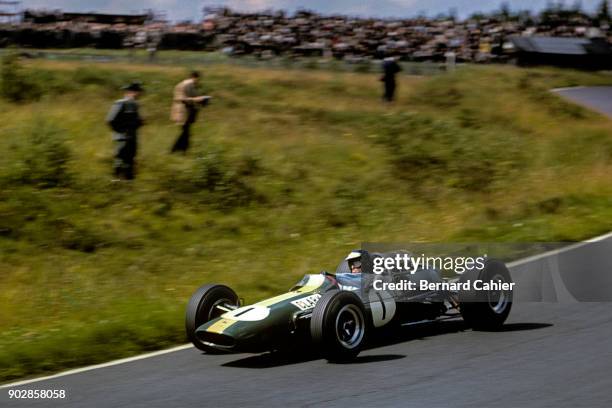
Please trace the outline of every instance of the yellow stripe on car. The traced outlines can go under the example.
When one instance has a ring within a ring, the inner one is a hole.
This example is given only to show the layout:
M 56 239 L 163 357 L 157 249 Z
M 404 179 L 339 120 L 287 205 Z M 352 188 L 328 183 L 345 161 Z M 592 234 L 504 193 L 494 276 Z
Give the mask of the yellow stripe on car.
M 325 281 L 325 275 L 310 275 L 305 285 L 298 289 L 294 291 L 265 300 L 255 304 L 259 306 L 264 306 L 268 307 L 281 302 L 287 300 L 304 293 L 310 292 L 322 286 Z
M 298 289 L 260 302 L 253 305 L 253 306 L 268 307 L 303 294 L 313 291 L 322 286 L 325 281 L 325 276 L 321 275 L 310 275 L 305 285 Z M 231 317 L 233 312 L 225 313 L 220 320 L 216 322 L 206 329 L 208 332 L 221 334 L 228 328 L 240 320 Z M 248 309 L 247 305 L 241 309 Z
M 220 319 L 220 320 L 213 324 L 205 330 L 212 333 L 216 333 L 220 334 L 225 330 L 238 321 L 236 320 L 224 319 Z

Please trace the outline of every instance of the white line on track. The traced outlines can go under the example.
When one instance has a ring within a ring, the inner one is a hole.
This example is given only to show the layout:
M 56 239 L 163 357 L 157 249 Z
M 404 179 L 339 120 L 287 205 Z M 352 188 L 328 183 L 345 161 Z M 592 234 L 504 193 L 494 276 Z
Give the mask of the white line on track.
M 48 376 L 31 379 L 8 384 L 0 385 L 0 389 L 7 388 L 17 387 L 37 382 L 49 380 L 70 375 L 118 365 L 158 356 L 175 352 L 188 349 L 193 348 L 193 345 L 189 344 L 179 346 L 150 353 L 143 354 L 131 357 L 112 361 L 105 363 L 75 369 Z
M 103 368 L 132 362 L 184 350 L 194 347 L 190 344 L 186 344 L 177 347 L 139 355 L 131 357 L 112 361 L 105 363 L 75 369 L 48 376 L 42 377 L 1 385 L 0 389 L 16 387 L 53 379 Z M 513 267 L 545 257 L 554 255 L 581 247 L 588 244 L 603 241 L 612 238 L 612 231 L 610 233 L 595 237 L 585 241 L 570 245 L 566 247 L 544 253 L 509 263 L 508 266 Z
M 576 90 L 585 88 L 585 86 L 578 86 L 574 87 L 569 87 L 557 88 L 550 90 L 553 92 L 561 92 L 571 90 Z
M 532 256 L 508 263 L 507 266 L 511 268 L 530 262 L 566 252 L 582 247 L 589 244 L 603 241 L 612 238 L 612 232 L 595 237 L 585 241 L 576 243 L 554 250 L 549 251 L 544 253 Z

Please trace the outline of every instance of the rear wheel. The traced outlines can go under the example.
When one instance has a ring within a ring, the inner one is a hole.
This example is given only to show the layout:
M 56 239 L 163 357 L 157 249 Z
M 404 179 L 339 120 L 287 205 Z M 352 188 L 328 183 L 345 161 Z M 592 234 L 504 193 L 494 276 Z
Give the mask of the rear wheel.
M 331 291 L 324 294 L 317 303 L 311 318 L 311 336 L 314 344 L 329 362 L 345 362 L 355 358 L 361 350 L 364 342 L 366 331 L 366 313 L 365 308 L 360 298 L 352 292 L 344 291 Z
M 220 316 L 227 311 L 228 308 L 233 308 L 239 305 L 239 299 L 236 293 L 230 288 L 224 285 L 213 284 L 209 284 L 201 287 L 193 294 L 189 301 L 186 312 L 185 326 L 188 339 L 199 349 L 209 353 L 219 353 L 219 351 L 205 344 L 198 339 L 195 332 L 199 326 Z
M 473 288 L 469 291 L 463 291 L 459 292 L 460 308 L 461 314 L 468 325 L 476 330 L 496 330 L 501 327 L 509 315 L 512 305 L 512 301 L 513 295 L 512 290 L 475 290 Z M 472 286 L 475 280 L 481 280 L 485 283 L 513 283 L 509 271 L 503 262 L 496 260 L 490 260 L 485 263 L 484 269 L 470 271 L 461 276 L 461 282 L 470 281 Z

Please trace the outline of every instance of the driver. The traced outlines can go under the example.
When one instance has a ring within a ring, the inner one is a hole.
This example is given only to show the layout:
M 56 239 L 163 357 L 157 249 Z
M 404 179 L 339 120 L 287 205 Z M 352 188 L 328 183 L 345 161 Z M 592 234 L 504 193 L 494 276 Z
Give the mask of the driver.
M 348 264 L 350 272 L 351 273 L 355 274 L 360 273 L 362 273 L 362 256 L 361 252 L 356 251 L 352 251 L 347 257 L 346 260 Z
M 341 264 L 336 274 L 336 278 L 341 290 L 356 291 L 360 289 L 363 269 L 362 261 L 363 262 L 364 255 L 362 250 L 353 250 L 344 260 L 345 264 Z

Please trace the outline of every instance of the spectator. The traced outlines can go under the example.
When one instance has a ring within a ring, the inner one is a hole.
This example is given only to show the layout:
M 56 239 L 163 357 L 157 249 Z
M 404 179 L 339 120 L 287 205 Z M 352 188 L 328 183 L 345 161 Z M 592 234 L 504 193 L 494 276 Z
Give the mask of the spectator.
M 149 41 L 155 41 L 159 49 L 230 50 L 232 54 L 279 55 L 328 55 L 353 61 L 390 55 L 400 55 L 402 60 L 445 62 L 445 53 L 452 49 L 456 56 L 456 62 L 489 62 L 504 61 L 505 37 L 531 35 L 573 37 L 599 36 L 611 41 L 612 35 L 610 21 L 574 8 L 565 8 L 554 3 L 537 15 L 526 11 L 511 13 L 505 11 L 474 15 L 464 20 L 443 16 L 433 19 L 423 17 L 400 19 L 380 19 L 343 16 L 328 16 L 301 11 L 292 16 L 275 12 L 239 13 L 226 8 L 208 8 L 203 23 L 182 22 L 174 24 L 141 16 L 111 16 L 95 14 L 81 14 L 77 17 L 70 13 L 35 11 L 25 11 L 22 24 L 0 25 L 0 44 L 25 46 L 36 48 L 75 48 L 79 47 L 114 48 L 135 44 L 137 48 L 146 48 Z
M 401 71 L 401 68 L 394 57 L 389 57 L 384 60 L 383 65 L 383 75 L 380 80 L 384 83 L 384 90 L 383 101 L 390 103 L 394 101 L 396 88 L 396 74 Z
M 201 75 L 197 71 L 193 71 L 189 78 L 185 79 L 175 86 L 174 91 L 173 102 L 171 112 L 171 119 L 181 126 L 181 132 L 172 148 L 171 152 L 185 152 L 188 150 L 190 141 L 190 131 L 192 124 L 196 121 L 198 112 L 200 106 L 208 102 L 211 96 L 198 95 L 197 86 Z
M 114 165 L 114 173 L 117 178 L 123 178 L 131 181 L 134 177 L 134 172 L 135 158 L 137 151 L 137 130 L 144 124 L 139 113 L 139 107 L 137 100 L 143 91 L 141 84 L 138 81 L 124 87 L 125 94 L 123 98 L 115 102 L 108 114 L 106 120 L 113 131 L 113 139 L 116 145 Z

